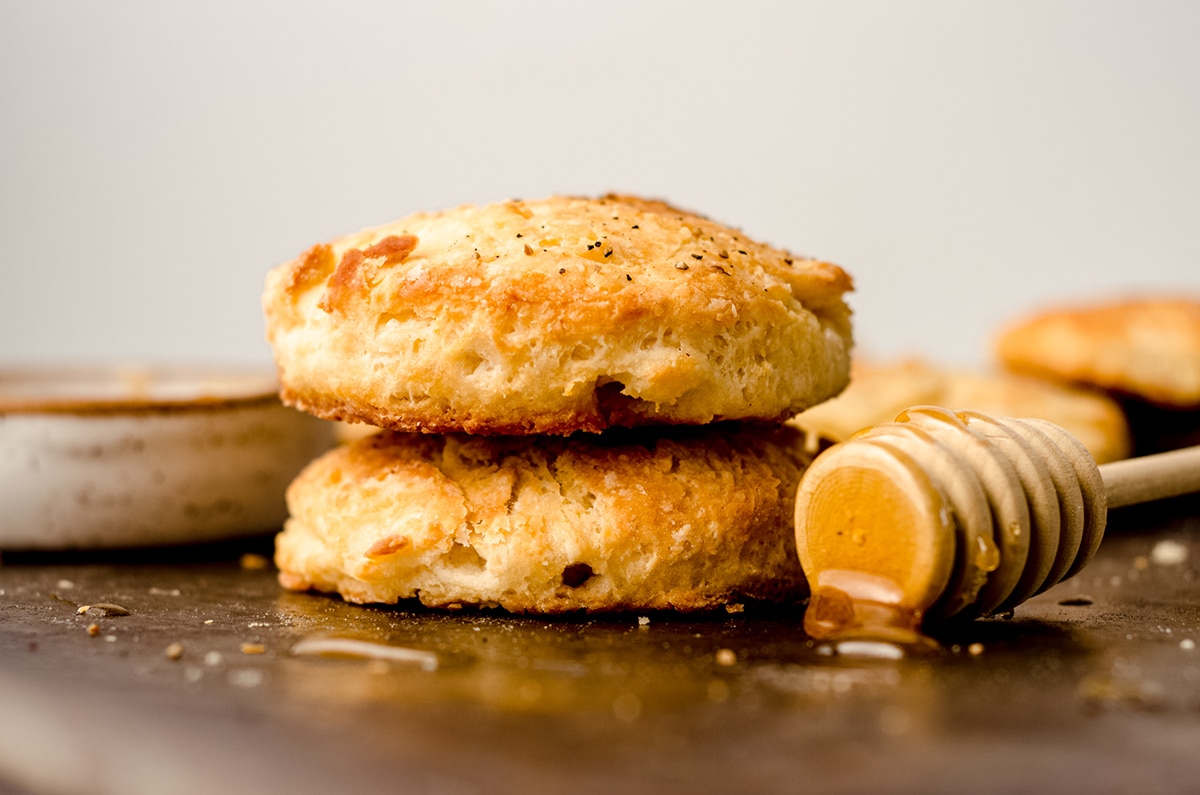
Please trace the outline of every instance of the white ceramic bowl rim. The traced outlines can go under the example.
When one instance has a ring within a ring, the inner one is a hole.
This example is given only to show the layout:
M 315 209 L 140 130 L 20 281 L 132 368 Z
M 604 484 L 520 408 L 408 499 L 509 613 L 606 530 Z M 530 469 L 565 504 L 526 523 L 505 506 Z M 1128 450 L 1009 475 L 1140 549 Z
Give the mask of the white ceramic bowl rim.
M 240 367 L 173 367 L 136 365 L 107 367 L 93 366 L 29 367 L 0 369 L 0 416 L 11 414 L 135 414 L 204 410 L 235 405 L 278 401 L 278 388 L 274 373 L 260 368 Z

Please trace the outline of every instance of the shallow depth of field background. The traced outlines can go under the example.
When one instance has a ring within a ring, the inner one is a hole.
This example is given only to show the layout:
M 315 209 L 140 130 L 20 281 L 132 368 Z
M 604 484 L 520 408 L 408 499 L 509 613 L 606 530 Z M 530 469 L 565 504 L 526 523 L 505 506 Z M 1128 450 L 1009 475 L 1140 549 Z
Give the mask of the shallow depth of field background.
M 418 210 L 508 198 L 623 191 L 663 198 L 736 226 L 764 241 L 838 263 L 853 275 L 858 350 L 881 357 L 917 353 L 949 363 L 987 365 L 990 339 L 1000 323 L 1045 304 L 1117 294 L 1200 290 L 1200 3 L 1188 2 L 562 2 L 123 2 L 17 0 L 0 5 L 0 365 L 48 361 L 269 362 L 259 302 L 265 271 L 319 241 Z

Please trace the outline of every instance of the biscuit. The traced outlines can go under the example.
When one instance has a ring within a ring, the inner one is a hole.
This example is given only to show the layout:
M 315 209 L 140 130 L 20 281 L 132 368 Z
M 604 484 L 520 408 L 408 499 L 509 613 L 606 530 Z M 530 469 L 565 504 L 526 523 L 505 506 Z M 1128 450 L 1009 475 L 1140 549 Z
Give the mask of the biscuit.
M 995 340 L 996 355 L 1008 369 L 1047 378 L 1088 385 L 1171 409 L 1200 409 L 1200 297 L 1163 297 L 1132 298 L 1048 308 L 1016 321 L 1000 331 Z
M 598 435 L 504 437 L 383 432 L 338 448 L 313 461 L 286 493 L 290 516 L 275 543 L 280 583 L 287 589 L 335 592 L 354 603 L 390 603 L 413 598 L 430 607 L 497 606 L 513 612 L 559 613 L 569 611 L 700 610 L 743 600 L 793 602 L 808 595 L 796 553 L 793 526 L 794 496 L 807 458 L 794 428 L 726 425 L 698 429 L 618 430 Z
M 791 423 L 807 432 L 810 449 L 824 442 L 842 442 L 861 428 L 893 421 L 902 410 L 919 405 L 941 406 L 957 410 L 970 410 L 999 417 L 1040 418 L 1059 424 L 1078 438 L 1099 463 L 1124 458 L 1130 453 L 1130 432 L 1120 404 L 1100 393 L 1014 374 L 950 368 L 914 358 L 895 362 L 871 362 L 857 358 L 853 364 L 850 386 L 839 396 L 794 417 Z
M 852 341 L 850 311 L 843 298 L 853 284 L 843 269 L 751 241 L 736 230 L 659 202 L 619 196 L 596 199 L 557 197 L 421 213 L 319 245 L 269 272 L 263 298 L 268 340 L 275 354 L 284 402 L 318 416 L 403 431 L 564 435 L 616 426 L 706 423 L 723 420 L 780 421 L 839 392 L 847 382 Z

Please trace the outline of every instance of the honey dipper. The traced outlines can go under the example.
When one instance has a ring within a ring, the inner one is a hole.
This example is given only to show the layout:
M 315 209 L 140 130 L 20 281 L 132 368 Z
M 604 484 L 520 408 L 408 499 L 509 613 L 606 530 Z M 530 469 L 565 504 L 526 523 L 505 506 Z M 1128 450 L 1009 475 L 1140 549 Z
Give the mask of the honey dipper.
M 1078 573 L 1097 551 L 1104 533 L 1108 509 L 1200 491 L 1200 446 L 1097 466 L 1085 447 L 1067 431 L 1045 420 L 994 418 L 976 412 L 921 406 L 905 410 L 893 422 L 867 427 L 818 456 L 799 483 L 795 509 L 797 551 L 813 592 L 805 617 L 805 630 L 815 638 L 867 637 L 884 640 L 914 641 L 924 622 L 1005 614 L 1031 597 Z

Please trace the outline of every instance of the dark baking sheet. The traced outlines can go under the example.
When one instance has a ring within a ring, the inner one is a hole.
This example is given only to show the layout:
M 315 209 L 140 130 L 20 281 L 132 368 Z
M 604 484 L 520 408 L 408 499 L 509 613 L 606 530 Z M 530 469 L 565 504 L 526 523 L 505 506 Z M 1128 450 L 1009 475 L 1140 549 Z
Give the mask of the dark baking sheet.
M 1200 502 L 1189 498 L 1114 512 L 1100 555 L 1082 574 L 1017 609 L 1014 618 L 979 621 L 939 633 L 943 653 L 895 660 L 839 657 L 804 637 L 800 615 L 755 610 L 700 616 L 521 618 L 494 612 L 433 613 L 413 606 L 355 607 L 325 596 L 287 593 L 276 587 L 273 570 L 244 567 L 243 552 L 270 553 L 269 538 L 213 547 L 101 555 L 5 555 L 0 561 L 0 791 L 73 793 L 356 792 L 516 793 L 537 792 L 1016 792 L 1171 793 L 1200 791 L 1200 526 Z M 437 669 L 414 662 L 294 654 L 297 642 L 333 634 L 431 653 Z M 124 606 L 129 615 L 79 614 L 80 605 Z M 1161 562 L 1154 553 L 1158 550 L 1186 553 L 1183 562 Z

